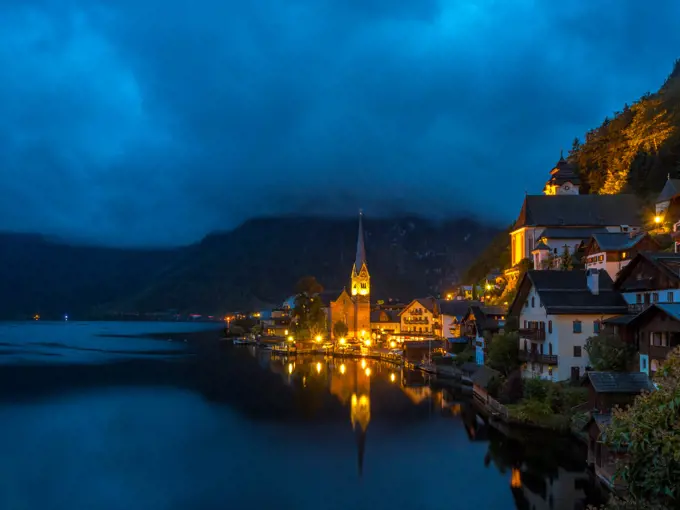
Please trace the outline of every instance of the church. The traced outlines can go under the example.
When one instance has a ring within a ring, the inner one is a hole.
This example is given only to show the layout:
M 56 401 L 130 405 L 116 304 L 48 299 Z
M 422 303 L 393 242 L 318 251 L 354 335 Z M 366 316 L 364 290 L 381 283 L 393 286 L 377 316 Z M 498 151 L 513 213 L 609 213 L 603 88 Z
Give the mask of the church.
M 333 330 L 334 324 L 342 320 L 347 326 L 348 332 L 347 337 L 354 340 L 369 339 L 371 331 L 370 318 L 371 307 L 370 300 L 370 275 L 368 270 L 364 240 L 363 223 L 363 214 L 359 213 L 359 221 L 356 254 L 353 266 L 351 271 L 349 285 L 350 291 L 345 287 L 336 300 L 330 302 L 330 316 L 329 324 L 331 332 L 331 336 L 335 341 Z

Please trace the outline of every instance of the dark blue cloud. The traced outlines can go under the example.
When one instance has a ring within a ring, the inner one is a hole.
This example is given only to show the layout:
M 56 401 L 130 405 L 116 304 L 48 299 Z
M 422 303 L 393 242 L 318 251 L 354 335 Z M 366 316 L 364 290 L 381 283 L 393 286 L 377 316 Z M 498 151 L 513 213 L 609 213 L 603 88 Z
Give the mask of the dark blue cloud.
M 0 5 L 0 190 L 0 229 L 40 231 L 118 244 L 181 243 L 193 240 L 210 230 L 228 228 L 254 215 L 299 212 L 347 214 L 362 206 L 372 215 L 404 211 L 434 216 L 471 213 L 507 224 L 516 213 L 525 190 L 538 193 L 561 149 L 627 102 L 660 85 L 678 54 L 680 5 L 674 1 L 609 0 L 572 2 L 537 1 L 319 0 L 228 2 L 213 0 L 113 0 L 96 3 L 91 0 L 7 0 Z

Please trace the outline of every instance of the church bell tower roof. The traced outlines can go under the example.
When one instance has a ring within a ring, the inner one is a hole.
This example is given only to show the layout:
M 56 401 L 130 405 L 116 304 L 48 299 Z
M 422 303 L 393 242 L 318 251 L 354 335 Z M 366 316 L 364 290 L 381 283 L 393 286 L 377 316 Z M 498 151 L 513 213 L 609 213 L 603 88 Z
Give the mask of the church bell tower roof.
M 361 269 L 366 262 L 366 255 L 364 242 L 363 221 L 363 213 L 361 210 L 359 213 L 359 219 L 358 234 L 356 254 L 354 266 L 354 272 L 358 275 Z

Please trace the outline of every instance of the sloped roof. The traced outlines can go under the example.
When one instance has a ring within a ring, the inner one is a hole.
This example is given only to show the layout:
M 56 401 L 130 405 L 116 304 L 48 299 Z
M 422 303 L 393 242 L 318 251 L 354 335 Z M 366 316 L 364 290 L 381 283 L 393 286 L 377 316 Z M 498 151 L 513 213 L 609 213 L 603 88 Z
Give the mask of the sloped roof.
M 641 262 L 646 261 L 656 267 L 656 269 L 666 276 L 675 281 L 680 283 L 680 254 L 669 252 L 655 252 L 641 251 L 619 272 L 614 286 L 618 289 L 621 285 L 630 275 Z
M 526 226 L 587 227 L 626 225 L 639 226 L 643 224 L 640 215 L 640 203 L 636 195 L 597 195 L 589 194 L 585 195 L 526 195 L 519 216 L 513 228 L 518 229 Z
M 611 414 L 607 413 L 593 413 L 590 418 L 585 424 L 581 430 L 587 430 L 593 422 L 597 425 L 598 429 L 601 431 L 607 427 L 611 424 L 612 418 Z
M 632 248 L 645 238 L 652 238 L 646 233 L 631 236 L 629 233 L 619 232 L 608 232 L 606 233 L 595 233 L 592 237 L 602 251 L 619 251 L 628 250 Z
M 622 295 L 613 289 L 613 282 L 606 271 L 599 271 L 599 294 L 592 294 L 587 285 L 586 270 L 561 271 L 557 270 L 529 270 L 525 275 L 519 285 L 519 289 L 510 309 L 517 315 L 521 312 L 521 308 L 532 285 L 534 286 L 547 313 L 552 314 L 602 314 L 606 313 L 623 314 L 627 312 L 627 304 Z
M 500 377 L 501 373 L 484 365 L 480 365 L 478 369 L 470 376 L 472 383 L 483 388 L 487 388 L 490 381 L 495 377 Z
M 441 314 L 451 316 L 457 317 L 461 318 L 466 315 L 471 305 L 472 306 L 479 306 L 481 303 L 478 301 L 472 301 L 460 300 L 456 301 L 452 300 L 439 300 L 438 304 L 439 308 Z
M 629 393 L 636 394 L 645 391 L 654 391 L 655 388 L 647 374 L 642 372 L 595 372 L 591 371 L 586 373 L 588 378 L 596 393 Z
M 363 213 L 360 211 L 359 220 L 357 243 L 356 254 L 354 266 L 354 271 L 357 276 L 359 274 L 363 266 L 367 264 L 366 259 L 366 254 L 364 241 L 363 222 Z
M 602 227 L 569 228 L 552 227 L 546 229 L 540 234 L 540 238 L 555 239 L 587 239 L 594 235 L 594 234 L 607 232 L 606 228 Z
M 679 195 L 680 195 L 680 179 L 668 179 L 665 184 L 660 194 L 656 199 L 656 203 L 667 201 Z
M 370 323 L 388 322 L 392 322 L 396 323 L 400 322 L 398 315 L 398 311 L 394 310 L 388 310 L 380 309 L 371 311 L 370 316 Z M 380 318 L 383 313 L 386 314 L 388 320 L 384 321 Z
M 550 251 L 550 248 L 544 243 L 542 239 L 536 244 L 534 250 L 545 250 Z
M 561 155 L 560 159 L 556 165 L 551 171 L 551 176 L 550 183 L 560 185 L 569 182 L 576 184 L 580 184 L 581 180 L 577 173 L 575 165 L 565 160 Z
M 431 312 L 434 312 L 435 307 L 437 304 L 437 300 L 433 297 L 426 297 L 424 298 L 416 298 L 399 312 L 399 316 L 410 307 L 409 306 L 415 302 L 419 304 L 424 308 Z

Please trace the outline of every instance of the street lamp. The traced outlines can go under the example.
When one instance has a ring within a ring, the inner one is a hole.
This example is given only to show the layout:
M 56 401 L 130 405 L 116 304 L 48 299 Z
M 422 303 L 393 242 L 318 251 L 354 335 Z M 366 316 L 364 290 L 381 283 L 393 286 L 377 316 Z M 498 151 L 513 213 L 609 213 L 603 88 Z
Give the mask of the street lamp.
M 294 337 L 291 335 L 292 336 L 288 336 L 287 340 L 290 342 L 293 342 L 294 341 Z
M 316 335 L 315 340 L 318 343 L 322 341 L 322 336 L 320 335 Z
M 339 342 L 341 345 L 345 345 L 346 341 L 347 340 L 343 337 L 342 336 L 339 340 Z
M 662 217 L 658 215 L 657 214 L 654 218 L 654 222 L 657 224 L 660 224 L 662 221 Z

